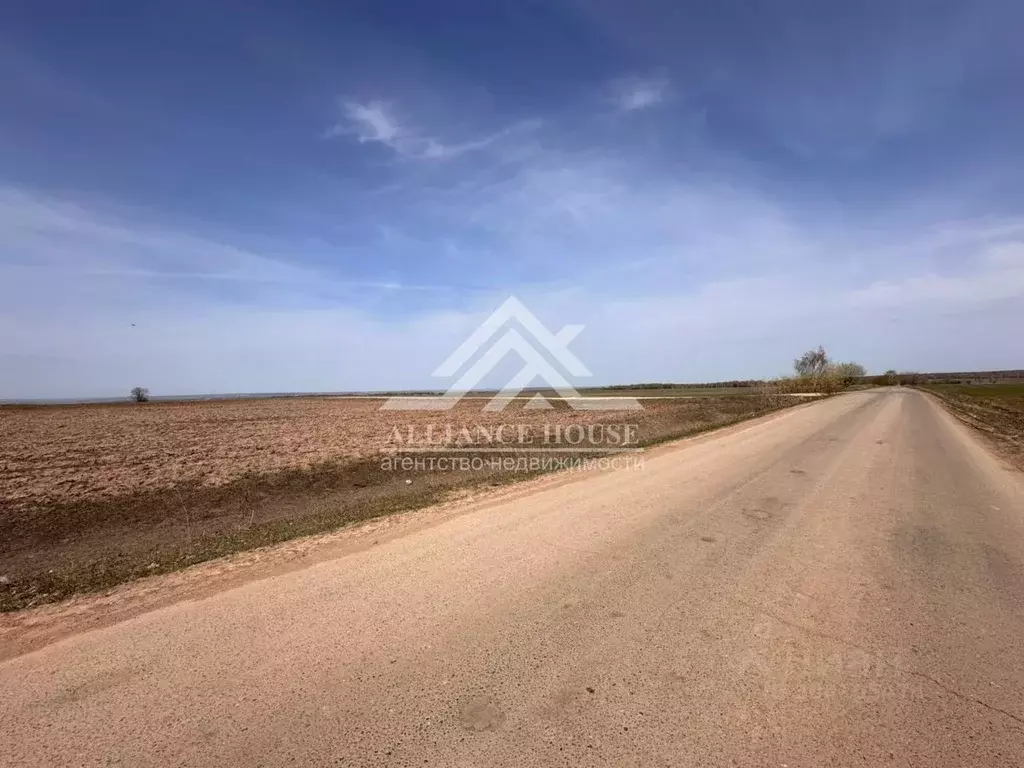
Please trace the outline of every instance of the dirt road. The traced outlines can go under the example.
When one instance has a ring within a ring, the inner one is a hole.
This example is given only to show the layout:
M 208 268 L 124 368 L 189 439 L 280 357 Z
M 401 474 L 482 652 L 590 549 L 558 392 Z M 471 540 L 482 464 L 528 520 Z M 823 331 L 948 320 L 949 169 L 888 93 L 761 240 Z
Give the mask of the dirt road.
M 0 665 L 0 765 L 451 765 L 464 766 L 597 765 L 634 766 L 1022 765 L 1024 757 L 1024 485 L 920 392 L 895 390 L 848 394 L 659 452 L 641 469 L 587 477 L 454 518 L 366 551 L 63 640 Z

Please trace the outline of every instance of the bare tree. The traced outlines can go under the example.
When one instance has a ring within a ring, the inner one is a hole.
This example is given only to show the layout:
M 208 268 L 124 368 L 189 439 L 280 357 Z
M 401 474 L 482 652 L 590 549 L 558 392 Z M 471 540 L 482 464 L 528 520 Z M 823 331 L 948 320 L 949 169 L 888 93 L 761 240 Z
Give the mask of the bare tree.
M 787 380 L 784 386 L 795 392 L 816 392 L 826 394 L 833 394 L 852 384 L 863 382 L 867 372 L 864 366 L 854 362 L 833 363 L 829 358 L 824 348 L 820 346 L 806 352 L 794 361 L 794 366 L 797 376 L 793 379 Z
M 806 352 L 799 358 L 794 361 L 794 368 L 798 376 L 802 377 L 821 376 L 829 369 L 830 361 L 826 352 L 821 345 L 815 350 L 810 350 Z
M 130 395 L 133 401 L 139 403 L 149 402 L 149 389 L 142 387 L 135 387 L 131 389 Z

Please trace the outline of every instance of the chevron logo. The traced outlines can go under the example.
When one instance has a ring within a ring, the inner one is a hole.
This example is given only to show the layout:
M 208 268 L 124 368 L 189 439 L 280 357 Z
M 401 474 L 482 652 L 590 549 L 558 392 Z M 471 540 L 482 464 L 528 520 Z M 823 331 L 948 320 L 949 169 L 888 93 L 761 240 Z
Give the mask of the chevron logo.
M 509 297 L 433 372 L 432 376 L 456 380 L 443 395 L 391 397 L 382 405 L 382 410 L 450 410 L 479 387 L 480 382 L 511 352 L 516 352 L 525 364 L 515 376 L 491 398 L 483 410 L 500 411 L 521 395 L 523 390 L 537 380 L 541 380 L 574 410 L 639 410 L 643 407 L 634 397 L 588 398 L 580 395 L 565 376 L 585 377 L 593 375 L 567 346 L 584 330 L 584 325 L 567 325 L 554 334 L 517 298 Z M 540 409 L 554 407 L 538 392 L 526 404 L 525 408 Z M 527 341 L 518 328 L 527 332 L 533 341 Z

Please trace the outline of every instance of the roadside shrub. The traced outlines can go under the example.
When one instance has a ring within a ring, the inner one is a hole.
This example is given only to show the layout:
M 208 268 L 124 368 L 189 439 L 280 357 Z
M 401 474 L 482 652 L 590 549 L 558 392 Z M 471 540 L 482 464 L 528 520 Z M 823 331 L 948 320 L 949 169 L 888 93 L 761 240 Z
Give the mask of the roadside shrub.
M 829 395 L 834 394 L 847 386 L 864 381 L 866 374 L 866 369 L 858 363 L 850 362 L 836 364 L 831 361 L 823 347 L 819 347 L 806 352 L 800 357 L 794 360 L 795 377 L 783 377 L 775 382 L 780 392 L 797 393 L 819 393 Z
M 844 386 L 848 386 L 861 383 L 867 375 L 867 371 L 863 365 L 852 362 L 843 362 L 832 366 L 836 375 L 842 382 Z
M 782 377 L 774 381 L 774 385 L 778 392 L 785 394 L 816 393 L 828 395 L 837 393 L 845 386 L 841 377 L 833 370 L 827 370 L 819 374 L 804 376 Z

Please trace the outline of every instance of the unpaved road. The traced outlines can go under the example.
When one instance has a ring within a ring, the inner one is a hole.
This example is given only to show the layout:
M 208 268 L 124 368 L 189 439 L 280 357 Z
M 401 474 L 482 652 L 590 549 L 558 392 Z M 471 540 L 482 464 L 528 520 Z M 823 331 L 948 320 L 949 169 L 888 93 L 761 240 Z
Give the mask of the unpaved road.
M 477 510 L 365 551 L 75 636 L 0 665 L 0 763 L 7 765 L 457 765 L 773 766 L 876 765 L 1024 765 L 1024 498 L 1020 476 L 1004 469 L 969 433 L 920 392 L 890 390 L 855 393 L 778 414 L 767 420 L 655 453 L 643 470 L 605 473 Z

